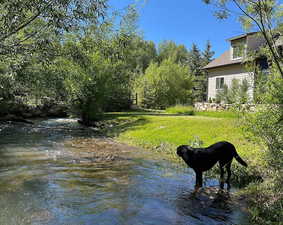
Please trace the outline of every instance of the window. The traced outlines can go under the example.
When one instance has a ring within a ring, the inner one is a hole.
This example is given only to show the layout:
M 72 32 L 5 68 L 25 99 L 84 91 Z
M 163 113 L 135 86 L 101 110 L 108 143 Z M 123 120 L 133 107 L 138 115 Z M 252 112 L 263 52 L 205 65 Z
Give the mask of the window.
M 232 59 L 239 59 L 243 57 L 245 52 L 245 41 L 243 40 L 239 40 L 235 41 L 231 43 L 232 47 Z
M 221 78 L 216 78 L 216 89 L 223 89 L 224 85 L 224 78 L 223 77 Z

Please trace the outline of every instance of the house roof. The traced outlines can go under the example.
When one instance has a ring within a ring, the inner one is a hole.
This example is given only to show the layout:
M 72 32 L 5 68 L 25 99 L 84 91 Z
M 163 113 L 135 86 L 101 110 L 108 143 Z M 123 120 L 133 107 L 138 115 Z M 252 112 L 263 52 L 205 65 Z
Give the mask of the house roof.
M 259 32 L 251 32 L 244 34 L 235 36 L 228 39 L 226 40 L 229 41 L 230 41 L 238 39 L 245 37 L 249 35 L 252 35 L 257 33 Z
M 214 60 L 204 67 L 202 68 L 204 69 L 208 69 L 217 67 L 230 65 L 233 64 L 237 64 L 242 63 L 242 59 L 238 59 L 234 60 L 231 59 L 231 52 L 232 51 L 228 50 L 226 51 L 219 57 Z
M 245 34 L 244 34 L 233 37 L 226 40 L 231 42 L 233 42 L 232 41 L 246 37 L 247 51 L 252 52 L 257 50 L 265 43 L 263 38 L 261 35 L 257 35 L 258 32 L 253 32 Z M 231 49 L 225 51 L 221 56 L 215 59 L 203 68 L 203 69 L 207 69 L 224 66 L 236 64 L 239 64 L 243 62 L 243 59 L 237 59 L 235 60 L 231 59 Z

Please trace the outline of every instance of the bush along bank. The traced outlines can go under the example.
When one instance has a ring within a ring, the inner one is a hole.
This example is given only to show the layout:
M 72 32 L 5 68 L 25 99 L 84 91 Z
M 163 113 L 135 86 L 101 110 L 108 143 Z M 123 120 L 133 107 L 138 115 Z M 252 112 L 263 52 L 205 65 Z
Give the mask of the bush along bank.
M 58 103 L 48 103 L 36 106 L 22 103 L 8 102 L 0 102 L 0 121 L 9 121 L 24 122 L 28 122 L 27 118 L 28 119 L 36 118 L 57 117 L 64 117 L 68 116 L 68 108 L 66 105 Z

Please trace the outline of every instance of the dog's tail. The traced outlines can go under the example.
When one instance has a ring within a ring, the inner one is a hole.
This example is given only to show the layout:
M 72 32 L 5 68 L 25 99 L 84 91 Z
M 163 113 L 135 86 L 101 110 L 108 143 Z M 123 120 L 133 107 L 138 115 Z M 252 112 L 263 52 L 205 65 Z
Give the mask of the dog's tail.
M 234 145 L 232 144 L 231 143 L 233 150 L 234 148 L 234 157 L 237 161 L 238 162 L 242 165 L 246 167 L 249 165 L 238 155 L 238 154 Z
M 236 153 L 236 155 L 234 157 L 240 164 L 246 167 L 248 166 L 246 162 Z

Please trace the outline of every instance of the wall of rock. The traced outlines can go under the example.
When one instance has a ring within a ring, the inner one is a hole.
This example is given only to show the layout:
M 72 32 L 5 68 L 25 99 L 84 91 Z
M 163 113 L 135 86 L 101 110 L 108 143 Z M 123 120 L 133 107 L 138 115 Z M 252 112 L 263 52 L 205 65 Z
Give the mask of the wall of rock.
M 198 111 L 225 111 L 234 109 L 236 106 L 237 108 L 239 107 L 237 104 L 237 106 L 233 104 L 215 103 L 198 102 L 194 104 L 194 108 Z M 253 112 L 256 110 L 256 105 L 254 104 L 244 104 L 240 105 L 241 110 L 247 110 Z

